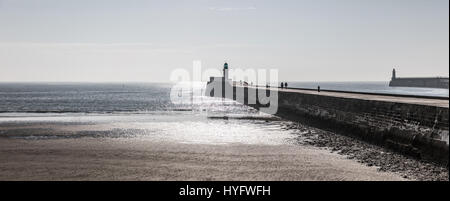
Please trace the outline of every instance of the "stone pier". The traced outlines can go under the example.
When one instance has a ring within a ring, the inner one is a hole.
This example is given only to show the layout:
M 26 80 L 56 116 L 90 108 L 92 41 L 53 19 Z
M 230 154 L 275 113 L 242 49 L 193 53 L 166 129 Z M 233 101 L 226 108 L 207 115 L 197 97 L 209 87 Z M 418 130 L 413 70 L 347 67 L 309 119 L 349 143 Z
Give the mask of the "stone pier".
M 258 99 L 255 104 L 249 104 L 248 94 L 257 94 L 259 89 L 268 93 L 278 93 L 278 109 L 276 115 L 287 119 L 366 141 L 422 159 L 430 160 L 448 165 L 449 151 L 449 98 L 433 98 L 413 96 L 403 96 L 349 92 L 323 91 L 319 92 L 312 90 L 290 88 L 286 89 L 240 86 L 233 86 L 233 99 L 252 107 L 259 108 L 267 106 L 260 104 Z

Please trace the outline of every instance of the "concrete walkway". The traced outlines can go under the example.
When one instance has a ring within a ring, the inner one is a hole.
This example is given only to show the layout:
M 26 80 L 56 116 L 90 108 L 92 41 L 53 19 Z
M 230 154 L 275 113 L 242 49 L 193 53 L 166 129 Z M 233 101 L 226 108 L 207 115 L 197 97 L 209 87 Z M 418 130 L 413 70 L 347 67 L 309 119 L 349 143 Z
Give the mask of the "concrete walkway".
M 403 103 L 421 105 L 435 106 L 438 107 L 449 108 L 449 100 L 436 99 L 426 98 L 404 97 L 396 96 L 379 95 L 359 94 L 355 93 L 335 92 L 331 92 L 323 91 L 319 92 L 310 90 L 292 89 L 287 88 L 289 89 L 270 88 L 271 90 L 276 91 L 288 92 L 308 94 L 327 96 L 339 97 L 343 98 L 358 99 L 368 100 L 381 101 L 390 102 Z M 264 87 L 252 87 L 250 88 L 267 89 Z

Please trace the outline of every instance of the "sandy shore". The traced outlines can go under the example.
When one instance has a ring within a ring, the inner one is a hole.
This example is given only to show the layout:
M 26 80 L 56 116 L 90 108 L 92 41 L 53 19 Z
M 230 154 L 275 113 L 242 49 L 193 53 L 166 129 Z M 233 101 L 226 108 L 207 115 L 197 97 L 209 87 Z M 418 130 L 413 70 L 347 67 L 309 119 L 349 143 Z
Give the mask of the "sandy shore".
M 315 147 L 322 147 L 338 154 L 345 156 L 350 159 L 356 160 L 364 165 L 377 167 L 380 171 L 387 172 L 392 172 L 406 179 L 425 181 L 449 181 L 448 168 L 441 164 L 437 164 L 430 161 L 423 160 L 395 152 L 391 150 L 349 137 L 341 135 L 315 128 L 310 127 L 292 122 L 286 122 L 284 129 L 296 131 L 301 140 L 298 140 L 300 146 L 303 145 L 311 145 Z
M 334 153 L 312 147 L 304 147 L 292 145 L 244 145 L 240 144 L 226 145 L 208 145 L 152 142 L 144 139 L 81 138 L 75 139 L 31 140 L 0 138 L 0 180 L 303 180 L 321 181 L 326 180 L 404 180 L 400 176 L 390 173 L 380 172 L 374 167 L 369 167 Z

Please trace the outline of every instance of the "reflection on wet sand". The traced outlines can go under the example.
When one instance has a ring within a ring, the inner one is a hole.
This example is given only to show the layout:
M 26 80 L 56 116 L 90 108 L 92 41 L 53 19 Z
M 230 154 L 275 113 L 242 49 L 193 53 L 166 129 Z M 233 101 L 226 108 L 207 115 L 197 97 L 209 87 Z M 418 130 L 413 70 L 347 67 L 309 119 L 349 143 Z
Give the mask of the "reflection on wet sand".
M 9 122 L 0 124 L 1 135 L 0 140 L 0 180 L 403 180 L 399 175 L 379 172 L 375 167 L 368 167 L 355 161 L 347 159 L 343 156 L 310 146 L 301 146 L 297 144 L 298 136 L 283 128 L 279 122 L 259 119 L 216 119 L 201 115 L 169 116 L 136 116 L 108 117 L 108 121 L 101 117 L 78 117 L 78 123 L 70 119 L 66 122 Z

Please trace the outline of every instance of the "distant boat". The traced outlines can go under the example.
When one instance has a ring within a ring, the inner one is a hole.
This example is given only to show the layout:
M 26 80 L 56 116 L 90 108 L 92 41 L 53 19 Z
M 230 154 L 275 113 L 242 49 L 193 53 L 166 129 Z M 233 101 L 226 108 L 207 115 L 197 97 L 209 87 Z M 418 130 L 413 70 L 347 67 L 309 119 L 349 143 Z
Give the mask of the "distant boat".
M 438 88 L 449 89 L 449 78 L 447 77 L 410 77 L 400 78 L 396 77 L 396 71 L 397 70 L 393 69 L 392 76 L 392 78 L 389 84 L 390 87 L 410 87 L 431 88 Z

